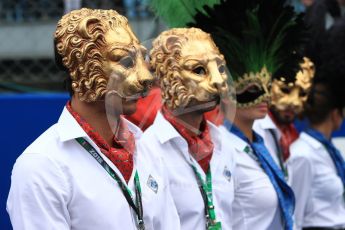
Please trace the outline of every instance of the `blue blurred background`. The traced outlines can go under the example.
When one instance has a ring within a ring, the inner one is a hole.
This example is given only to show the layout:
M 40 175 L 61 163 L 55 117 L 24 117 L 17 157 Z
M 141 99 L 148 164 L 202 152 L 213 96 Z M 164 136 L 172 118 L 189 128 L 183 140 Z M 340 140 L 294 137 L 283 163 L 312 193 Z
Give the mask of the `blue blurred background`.
M 10 186 L 10 179 L 12 167 L 16 159 L 27 146 L 40 135 L 43 131 L 56 122 L 61 112 L 63 107 L 68 99 L 68 95 L 64 93 L 50 93 L 48 94 L 0 94 L 0 105 L 1 117 L 0 122 L 1 132 L 0 145 L 2 150 L 0 152 L 1 156 L 0 169 L 0 229 L 3 230 L 11 229 L 8 215 L 6 211 L 6 202 L 8 193 Z

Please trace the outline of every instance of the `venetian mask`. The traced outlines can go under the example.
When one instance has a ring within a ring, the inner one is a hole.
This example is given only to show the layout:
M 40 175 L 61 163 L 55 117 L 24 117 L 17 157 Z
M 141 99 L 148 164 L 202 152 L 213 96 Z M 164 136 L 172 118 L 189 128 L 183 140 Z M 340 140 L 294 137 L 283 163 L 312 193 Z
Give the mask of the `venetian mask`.
M 245 74 L 234 82 L 236 93 L 236 97 L 237 107 L 241 108 L 250 107 L 259 104 L 264 101 L 269 101 L 271 95 L 270 94 L 271 75 L 264 66 L 259 73 L 253 73 Z
M 220 97 L 224 96 L 228 93 L 227 77 L 224 57 L 220 53 L 210 36 L 210 35 L 197 28 L 181 28 L 177 29 L 173 29 L 163 32 L 153 43 L 153 48 L 150 53 L 151 61 L 151 66 L 159 78 L 164 102 L 167 107 L 172 110 L 210 103 L 215 105 L 219 103 Z
M 144 60 L 146 49 L 141 45 L 129 26 L 126 18 L 113 10 L 94 10 L 82 8 L 82 9 L 73 11 L 63 17 L 58 23 L 55 35 L 56 50 L 62 59 L 62 63 L 69 72 L 72 83 L 72 89 L 78 96 L 80 100 L 88 102 L 99 100 L 103 100 L 105 94 L 109 88 L 108 83 L 110 78 L 114 84 L 111 90 L 115 91 L 121 98 L 135 97 L 145 92 L 153 79 Z
M 308 58 L 304 57 L 303 59 L 303 63 L 300 64 L 300 71 L 297 73 L 295 82 L 287 82 L 285 78 L 274 79 L 272 83 L 272 105 L 275 109 L 279 111 L 283 111 L 289 109 L 293 110 L 297 115 L 303 111 L 304 105 L 307 100 L 308 94 L 312 84 L 312 80 L 315 72 L 314 65 Z

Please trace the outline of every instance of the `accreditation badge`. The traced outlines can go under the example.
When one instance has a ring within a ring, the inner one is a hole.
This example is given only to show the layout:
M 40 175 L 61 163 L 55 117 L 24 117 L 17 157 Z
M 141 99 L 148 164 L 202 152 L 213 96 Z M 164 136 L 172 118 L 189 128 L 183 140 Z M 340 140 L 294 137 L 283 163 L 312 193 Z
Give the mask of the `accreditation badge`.
M 207 230 L 222 230 L 221 223 L 222 222 L 215 222 L 213 223 L 208 225 Z

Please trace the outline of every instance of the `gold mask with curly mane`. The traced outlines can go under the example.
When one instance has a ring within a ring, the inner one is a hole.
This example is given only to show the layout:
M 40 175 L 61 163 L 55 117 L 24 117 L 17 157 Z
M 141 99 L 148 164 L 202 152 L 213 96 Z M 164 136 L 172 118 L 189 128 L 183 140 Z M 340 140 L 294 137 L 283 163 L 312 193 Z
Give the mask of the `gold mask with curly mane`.
M 228 92 L 227 77 L 225 69 L 225 61 L 212 39 L 210 35 L 197 28 L 177 28 L 163 32 L 154 40 L 152 49 L 150 52 L 150 63 L 152 68 L 155 72 L 159 79 L 162 91 L 162 95 L 165 105 L 172 110 L 179 109 L 210 102 L 216 105 L 219 101 L 220 96 L 224 96 Z
M 296 78 L 295 82 L 287 83 L 285 79 L 286 78 L 274 79 L 272 83 L 272 101 L 271 103 L 274 108 L 279 111 L 283 111 L 289 109 L 293 110 L 297 114 L 302 112 L 310 90 L 315 71 L 314 64 L 308 58 L 304 57 L 303 59 L 303 63 L 300 64 L 300 71 L 296 74 Z
M 61 20 L 58 22 L 55 34 L 55 40 L 56 50 L 62 59 L 63 66 L 68 70 L 72 83 L 71 87 L 73 92 L 77 94 L 80 100 L 88 102 L 92 102 L 98 100 L 103 100 L 106 92 L 109 78 L 116 78 L 116 93 L 123 98 L 129 97 L 143 93 L 147 88 L 146 86 L 152 82 L 153 78 L 148 69 L 143 57 L 146 50 L 139 42 L 129 26 L 126 18 L 113 10 L 93 10 L 84 8 L 79 10 L 75 10 L 63 16 Z

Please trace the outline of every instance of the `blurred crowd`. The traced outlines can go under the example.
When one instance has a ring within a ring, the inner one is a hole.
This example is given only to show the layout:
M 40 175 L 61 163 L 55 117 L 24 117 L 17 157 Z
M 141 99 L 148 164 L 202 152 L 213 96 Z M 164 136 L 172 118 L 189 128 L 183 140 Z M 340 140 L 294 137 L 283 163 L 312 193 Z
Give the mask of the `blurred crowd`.
M 96 1 L 88 0 L 60 0 L 56 1 L 42 0 L 2 0 L 0 3 L 0 21 L 13 22 L 33 21 L 55 19 L 59 18 L 63 14 L 69 12 L 75 9 L 79 9 L 83 7 L 106 9 L 113 8 L 120 12 L 125 11 L 128 18 L 132 19 L 140 17 L 141 18 L 145 18 L 151 15 L 148 10 L 148 0 L 94 0 Z

